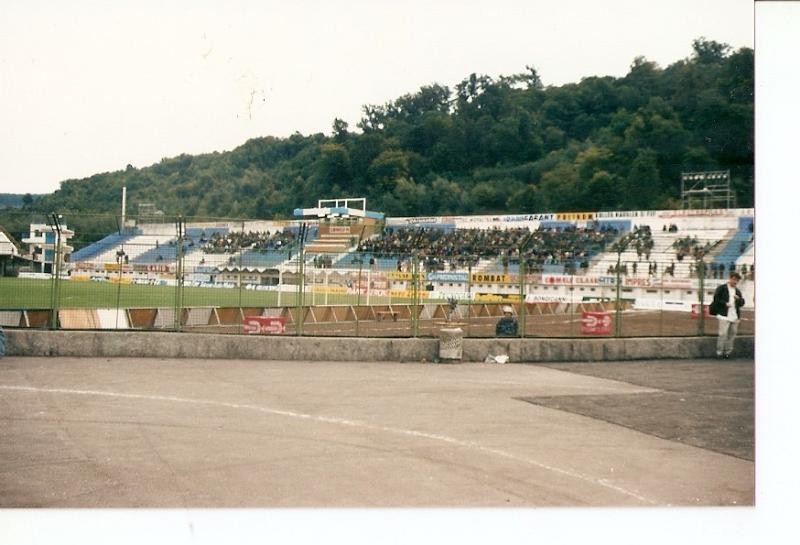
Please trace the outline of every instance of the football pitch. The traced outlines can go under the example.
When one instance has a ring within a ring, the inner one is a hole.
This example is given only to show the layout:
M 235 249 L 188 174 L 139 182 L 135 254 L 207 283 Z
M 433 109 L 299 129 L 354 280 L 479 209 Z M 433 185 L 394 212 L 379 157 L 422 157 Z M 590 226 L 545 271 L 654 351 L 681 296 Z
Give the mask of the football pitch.
M 179 291 L 176 286 L 133 284 L 121 284 L 109 282 L 74 281 L 70 280 L 59 283 L 58 306 L 64 308 L 150 308 L 175 306 L 179 296 L 183 307 L 215 306 L 220 307 L 249 307 L 298 306 L 298 293 L 287 291 L 282 292 L 239 288 L 221 288 L 185 286 Z M 49 280 L 19 278 L 0 278 L 0 309 L 12 309 L 19 310 L 52 308 L 53 282 Z M 309 293 L 308 285 L 303 298 L 303 304 L 367 304 L 367 298 L 353 295 Z M 399 303 L 410 303 L 408 299 L 371 296 L 368 301 L 373 304 Z

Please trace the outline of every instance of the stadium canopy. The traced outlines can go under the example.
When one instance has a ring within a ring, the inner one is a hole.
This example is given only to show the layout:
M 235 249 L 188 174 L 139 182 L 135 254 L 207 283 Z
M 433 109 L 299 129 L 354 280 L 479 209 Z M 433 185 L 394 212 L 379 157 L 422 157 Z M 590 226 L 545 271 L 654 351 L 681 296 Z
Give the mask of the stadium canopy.
M 366 209 L 366 198 L 344 198 L 342 199 L 333 199 L 319 200 L 317 206 L 313 208 L 299 208 L 294 210 L 294 216 L 299 217 L 315 217 L 319 218 L 332 217 L 348 217 L 369 218 L 378 220 L 382 220 L 385 216 L 383 213 L 370 211 Z

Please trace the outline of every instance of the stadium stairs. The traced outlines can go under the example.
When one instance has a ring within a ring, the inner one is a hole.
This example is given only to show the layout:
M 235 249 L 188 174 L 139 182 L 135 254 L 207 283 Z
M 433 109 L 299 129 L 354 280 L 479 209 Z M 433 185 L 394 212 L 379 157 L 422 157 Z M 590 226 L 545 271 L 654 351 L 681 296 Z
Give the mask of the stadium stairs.
M 71 254 L 72 262 L 96 260 L 97 256 L 108 253 L 113 248 L 112 254 L 114 257 L 111 261 L 115 260 L 116 249 L 123 244 L 135 237 L 137 235 L 130 235 L 117 233 L 113 233 Z
M 686 237 L 696 237 L 700 245 L 709 242 L 713 244 L 718 243 L 731 235 L 726 229 L 693 229 L 674 232 L 663 232 L 656 231 L 652 233 L 653 245 L 648 259 L 644 254 L 640 258 L 634 247 L 630 248 L 620 254 L 620 263 L 627 265 L 628 277 L 645 278 L 649 276 L 648 271 L 650 262 L 658 263 L 657 276 L 662 275 L 667 267 L 674 263 L 674 278 L 690 278 L 694 259 L 690 256 L 686 256 L 679 261 L 677 250 L 672 246 L 676 241 Z M 617 265 L 617 252 L 607 251 L 599 254 L 590 264 L 586 274 L 597 276 L 603 276 L 608 275 L 609 268 Z M 632 269 L 631 263 L 637 263 L 637 270 L 635 274 Z
M 731 263 L 738 264 L 741 257 L 752 245 L 753 235 L 752 230 L 753 218 L 747 217 L 743 217 L 739 219 L 738 229 L 733 231 L 726 244 L 722 245 L 721 249 L 717 253 L 713 255 L 712 263 L 718 265 L 722 265 L 727 269 Z

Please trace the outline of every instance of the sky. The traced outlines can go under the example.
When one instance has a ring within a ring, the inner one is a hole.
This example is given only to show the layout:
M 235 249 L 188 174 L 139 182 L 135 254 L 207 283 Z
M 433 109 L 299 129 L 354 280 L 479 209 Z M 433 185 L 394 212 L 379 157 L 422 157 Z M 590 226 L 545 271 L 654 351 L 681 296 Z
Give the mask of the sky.
M 737 48 L 754 46 L 753 6 L 751 0 L 621 0 L 600 2 L 584 0 L 394 0 L 196 1 L 192 2 L 3 0 L 0 4 L 0 186 L 0 193 L 51 193 L 65 180 L 124 169 L 129 164 L 140 169 L 181 153 L 196 154 L 230 150 L 255 137 L 330 132 L 334 117 L 344 119 L 354 131 L 365 104 L 382 104 L 435 82 L 452 87 L 473 72 L 494 77 L 524 72 L 527 64 L 536 68 L 545 85 L 562 85 L 589 76 L 625 76 L 634 58 L 641 55 L 663 67 L 690 56 L 692 40 L 702 36 Z

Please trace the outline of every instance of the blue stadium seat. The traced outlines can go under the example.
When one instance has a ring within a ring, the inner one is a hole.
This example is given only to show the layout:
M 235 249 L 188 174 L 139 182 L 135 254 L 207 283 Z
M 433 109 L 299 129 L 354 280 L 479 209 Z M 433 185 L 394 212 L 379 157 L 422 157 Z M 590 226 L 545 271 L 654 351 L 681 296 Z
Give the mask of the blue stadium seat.
M 727 242 L 723 248 L 714 258 L 712 264 L 721 265 L 728 267 L 731 263 L 735 263 L 749 245 L 752 237 L 753 218 L 749 216 L 745 216 L 739 218 L 737 231 L 731 239 Z
M 135 234 L 128 234 L 112 233 L 104 238 L 74 252 L 71 256 L 70 260 L 74 262 L 81 261 L 88 261 L 114 247 L 124 243 L 137 235 Z
M 175 245 L 167 244 L 163 244 L 158 247 L 154 247 L 146 251 L 132 259 L 131 262 L 136 263 L 150 263 L 173 262 L 177 259 L 177 249 Z

